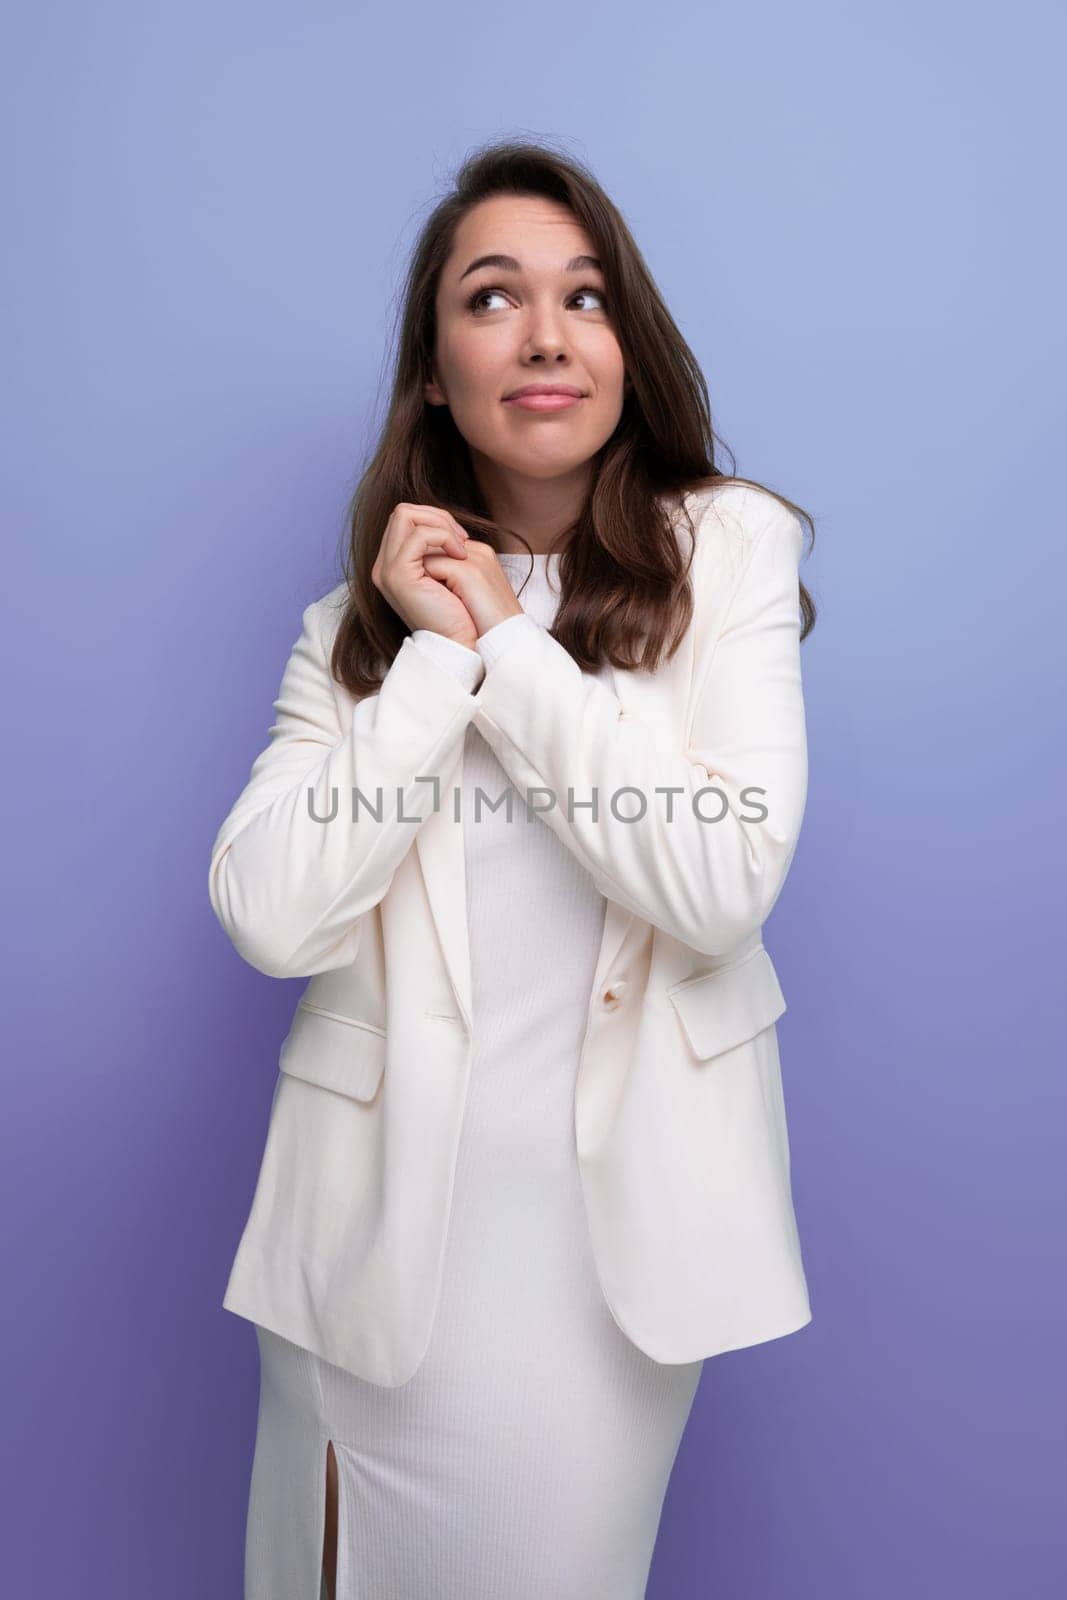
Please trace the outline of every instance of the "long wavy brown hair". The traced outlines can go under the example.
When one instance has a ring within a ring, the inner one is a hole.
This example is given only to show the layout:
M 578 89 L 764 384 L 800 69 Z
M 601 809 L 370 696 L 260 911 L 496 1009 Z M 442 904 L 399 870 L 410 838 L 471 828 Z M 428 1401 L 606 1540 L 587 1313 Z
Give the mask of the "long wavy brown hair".
M 707 387 L 698 362 L 672 319 L 624 219 L 587 168 L 541 143 L 505 141 L 483 146 L 462 163 L 451 190 L 424 223 L 406 273 L 390 403 L 375 453 L 359 482 L 347 510 L 344 567 L 348 598 L 332 652 L 332 675 L 358 698 L 376 691 L 409 630 L 369 576 L 388 521 L 399 502 L 430 504 L 445 509 L 474 536 L 500 551 L 503 525 L 492 521 L 473 472 L 468 450 L 447 406 L 431 406 L 424 397 L 435 345 L 435 300 L 438 281 L 464 214 L 497 194 L 545 197 L 565 205 L 594 241 L 603 269 L 610 315 L 631 383 L 616 430 L 597 454 L 590 491 L 562 551 L 559 568 L 560 604 L 551 633 L 583 669 L 594 670 L 605 661 L 622 668 L 651 670 L 678 647 L 692 618 L 693 600 L 689 577 L 694 531 L 687 507 L 684 514 L 692 547 L 684 557 L 673 528 L 684 495 L 717 482 L 745 483 L 775 496 L 816 532 L 810 514 L 765 485 L 718 469 Z M 816 605 L 801 581 L 798 594 L 803 640 L 815 625 Z

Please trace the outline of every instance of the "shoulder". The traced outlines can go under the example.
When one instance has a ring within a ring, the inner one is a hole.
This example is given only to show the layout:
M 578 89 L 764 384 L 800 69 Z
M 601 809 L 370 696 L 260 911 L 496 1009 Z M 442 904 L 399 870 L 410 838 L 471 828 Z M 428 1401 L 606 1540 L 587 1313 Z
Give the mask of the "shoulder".
M 697 663 L 709 661 L 742 593 L 748 596 L 747 609 L 760 614 L 788 590 L 795 593 L 802 543 L 802 526 L 797 515 L 772 492 L 746 483 L 725 481 L 705 484 L 683 497 L 677 532 L 685 557 L 692 548 L 690 579 L 693 602 L 692 628 L 696 641 Z M 687 534 L 687 515 L 692 524 L 692 544 Z
M 774 494 L 758 485 L 728 481 L 708 483 L 685 495 L 682 503 L 693 522 L 698 546 L 724 542 L 734 544 L 741 555 L 751 550 L 772 527 L 786 529 L 799 526 L 799 518 Z
M 346 581 L 342 581 L 316 602 L 320 618 L 324 624 L 332 624 L 334 628 L 338 626 L 348 604 L 350 596 L 349 588 Z
M 799 557 L 802 530 L 797 516 L 773 494 L 759 486 L 728 481 L 706 483 L 681 497 L 675 527 L 684 556 L 692 549 L 692 581 L 696 595 L 731 592 L 749 567 L 757 548 L 784 539 L 784 546 L 794 559 Z
M 302 618 L 304 632 L 317 640 L 328 660 L 349 599 L 349 591 L 347 582 L 342 581 L 321 597 L 306 606 Z

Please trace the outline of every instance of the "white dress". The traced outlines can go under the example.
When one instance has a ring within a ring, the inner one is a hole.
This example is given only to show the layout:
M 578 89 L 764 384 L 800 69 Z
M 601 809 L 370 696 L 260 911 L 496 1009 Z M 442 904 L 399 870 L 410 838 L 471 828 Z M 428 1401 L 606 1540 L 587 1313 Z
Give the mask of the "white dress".
M 374 1386 L 257 1325 L 262 1387 L 247 1520 L 245 1600 L 320 1600 L 327 1441 L 333 1440 L 339 1476 L 336 1600 L 642 1600 L 665 1492 L 704 1363 L 659 1365 L 626 1339 L 603 1300 L 589 1243 L 574 1142 L 573 1090 L 606 904 L 586 872 L 540 818 L 529 820 L 516 792 L 510 822 L 504 807 L 474 815 L 475 789 L 494 802 L 510 782 L 477 728 L 465 733 L 463 792 L 474 1028 L 472 1063 L 437 1314 L 427 1355 L 409 1382 L 396 1388 Z M 500 559 L 526 613 L 548 628 L 557 610 L 557 556 L 520 556 Z M 462 647 L 444 639 L 434 651 L 444 670 Z

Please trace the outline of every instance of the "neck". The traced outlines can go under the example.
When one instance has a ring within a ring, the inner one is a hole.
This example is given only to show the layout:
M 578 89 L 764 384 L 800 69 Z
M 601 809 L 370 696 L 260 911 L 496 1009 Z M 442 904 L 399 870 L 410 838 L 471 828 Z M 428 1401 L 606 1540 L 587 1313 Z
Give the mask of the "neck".
M 579 516 L 589 485 L 587 463 L 563 476 L 550 479 L 524 477 L 511 471 L 502 472 L 498 464 L 472 450 L 473 466 L 490 515 L 501 527 L 501 553 L 528 554 L 527 545 L 537 555 L 557 553 L 567 541 L 569 531 Z

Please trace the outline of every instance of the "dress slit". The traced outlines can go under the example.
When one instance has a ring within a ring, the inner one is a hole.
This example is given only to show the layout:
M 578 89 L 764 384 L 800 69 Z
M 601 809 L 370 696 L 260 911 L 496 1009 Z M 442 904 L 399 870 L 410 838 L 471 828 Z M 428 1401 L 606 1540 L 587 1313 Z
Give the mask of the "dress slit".
M 263 1328 L 256 1328 L 260 1359 L 260 1403 L 246 1526 L 244 1600 L 326 1600 L 323 1553 L 326 1500 L 326 1448 L 331 1436 L 322 1419 L 313 1355 Z
M 326 1537 L 326 1519 L 325 1510 L 329 1503 L 329 1455 L 333 1440 L 327 1440 L 324 1455 L 324 1477 L 323 1500 L 324 1504 L 323 1529 L 323 1543 L 319 1600 L 338 1600 L 338 1583 L 337 1579 L 340 1514 L 340 1472 L 334 1449 L 334 1468 L 337 1479 L 337 1489 L 334 1534 L 332 1583 L 333 1589 L 332 1597 L 326 1579 L 327 1556 Z

